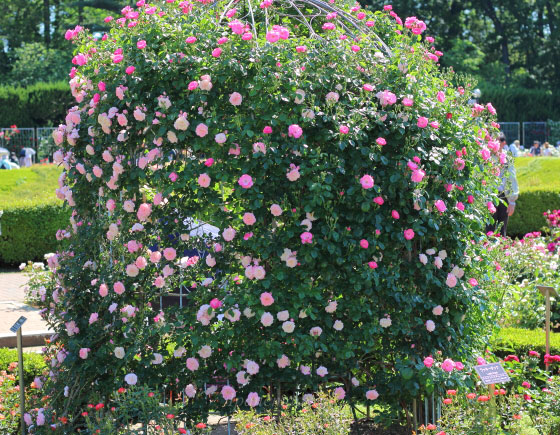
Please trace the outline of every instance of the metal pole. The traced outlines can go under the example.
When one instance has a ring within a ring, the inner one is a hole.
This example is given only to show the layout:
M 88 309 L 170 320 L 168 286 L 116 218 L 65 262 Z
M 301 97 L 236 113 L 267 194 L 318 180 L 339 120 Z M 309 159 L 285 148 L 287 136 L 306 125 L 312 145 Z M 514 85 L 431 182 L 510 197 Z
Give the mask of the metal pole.
M 545 292 L 546 310 L 546 322 L 545 326 L 546 332 L 546 354 L 550 354 L 550 342 L 549 344 L 550 336 L 550 291 L 547 287 Z M 545 368 L 548 369 L 548 362 L 545 366 Z
M 20 327 L 17 332 L 18 363 L 19 380 L 20 392 L 20 414 L 21 434 L 24 435 L 26 434 L 26 427 L 24 419 L 25 407 L 25 401 L 24 378 L 23 356 L 22 333 L 22 328 Z

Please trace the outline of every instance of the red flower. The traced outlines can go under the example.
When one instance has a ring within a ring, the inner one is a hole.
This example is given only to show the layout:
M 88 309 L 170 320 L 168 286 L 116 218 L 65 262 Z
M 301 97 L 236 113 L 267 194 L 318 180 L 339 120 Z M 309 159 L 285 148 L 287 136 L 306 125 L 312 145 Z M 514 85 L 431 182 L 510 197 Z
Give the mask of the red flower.
M 84 417 L 88 416 L 88 412 L 85 411 L 80 414 Z
M 427 430 L 435 430 L 437 427 L 433 424 L 428 424 L 426 427 Z
M 186 429 L 182 428 L 179 428 L 178 430 L 180 434 L 185 434 L 187 433 Z
M 480 402 L 485 402 L 489 401 L 489 396 L 483 395 L 482 395 L 478 397 L 477 401 Z
M 168 419 L 172 419 L 176 417 L 174 415 L 170 413 L 171 414 L 167 414 L 166 417 Z
M 126 389 L 124 387 L 120 387 L 122 388 L 119 388 L 117 392 L 120 393 L 125 393 L 126 391 Z
M 100 409 L 104 408 L 104 404 L 102 403 L 100 403 L 96 405 L 95 408 L 97 410 L 102 410 Z
M 198 423 L 195 427 L 199 429 L 203 429 L 207 427 L 205 423 L 199 422 L 201 423 Z

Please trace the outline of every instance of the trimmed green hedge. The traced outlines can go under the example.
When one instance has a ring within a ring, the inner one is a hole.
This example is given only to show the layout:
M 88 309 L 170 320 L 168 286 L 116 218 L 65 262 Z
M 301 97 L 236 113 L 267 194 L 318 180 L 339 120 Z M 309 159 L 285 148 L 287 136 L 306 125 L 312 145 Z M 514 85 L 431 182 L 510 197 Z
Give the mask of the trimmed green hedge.
M 508 235 L 512 237 L 521 237 L 530 232 L 538 231 L 547 226 L 547 222 L 542 213 L 548 210 L 560 209 L 560 190 L 546 190 L 536 190 L 521 192 L 516 203 L 516 208 L 514 213 L 510 218 L 507 231 Z
M 486 103 L 491 101 L 497 111 L 500 121 L 517 122 L 544 121 L 551 119 L 560 120 L 560 92 L 556 90 L 544 89 L 529 89 L 521 87 L 505 87 L 491 86 L 484 83 L 480 83 L 480 88 L 482 92 L 481 102 Z
M 4 213 L 0 220 L 1 227 L 0 244 L 0 263 L 14 265 L 31 260 L 44 261 L 44 254 L 56 251 L 58 243 L 55 236 L 57 230 L 66 228 L 69 223 L 70 211 L 62 206 L 61 202 L 32 202 L 28 201 L 17 204 L 13 204 L 3 208 Z
M 47 367 L 42 355 L 38 353 L 24 352 L 23 356 L 24 366 L 24 382 L 26 386 L 29 386 L 36 376 L 40 376 L 45 368 Z M 0 370 L 7 370 L 11 362 L 18 362 L 17 349 L 0 348 Z M 17 369 L 14 373 L 18 379 L 19 377 Z
M 500 356 L 504 357 L 510 354 L 514 354 L 518 356 L 527 355 L 531 349 L 540 353 L 542 358 L 546 354 L 545 343 L 545 333 L 542 329 L 532 330 L 512 328 L 505 328 L 500 330 L 498 334 L 491 339 L 491 345 L 495 353 Z M 555 333 L 551 332 L 550 341 L 550 353 L 553 355 L 560 354 L 560 333 Z
M 8 86 L 0 86 L 0 119 L 2 124 L 0 127 L 7 127 L 14 124 L 22 128 L 56 126 L 63 122 L 65 118 L 67 109 L 73 104 L 73 99 L 68 84 L 64 81 L 60 82 L 48 83 L 40 83 L 24 88 L 20 88 Z

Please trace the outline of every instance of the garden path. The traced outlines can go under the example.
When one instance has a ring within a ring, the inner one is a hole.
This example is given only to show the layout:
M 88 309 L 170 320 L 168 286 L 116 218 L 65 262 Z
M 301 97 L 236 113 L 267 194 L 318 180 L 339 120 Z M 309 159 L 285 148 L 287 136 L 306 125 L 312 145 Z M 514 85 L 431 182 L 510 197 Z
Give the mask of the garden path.
M 27 282 L 27 278 L 22 272 L 0 272 L 0 347 L 5 346 L 12 347 L 15 335 L 10 331 L 10 327 L 18 320 L 20 316 L 25 316 L 27 320 L 22 328 L 24 337 L 23 342 L 24 347 L 29 346 L 37 346 L 37 340 L 32 340 L 31 337 L 49 333 L 48 327 L 46 323 L 39 315 L 39 309 L 30 306 L 24 303 L 24 287 Z

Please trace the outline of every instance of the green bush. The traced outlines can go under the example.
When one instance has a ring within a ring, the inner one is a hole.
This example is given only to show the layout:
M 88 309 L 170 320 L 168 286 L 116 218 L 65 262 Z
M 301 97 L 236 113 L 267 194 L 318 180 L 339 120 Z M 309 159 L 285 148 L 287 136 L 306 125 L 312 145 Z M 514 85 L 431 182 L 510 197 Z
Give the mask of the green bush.
M 499 331 L 499 333 L 492 338 L 491 343 L 495 354 L 502 357 L 510 354 L 514 354 L 518 356 L 527 355 L 530 350 L 538 351 L 543 357 L 546 353 L 545 344 L 545 332 L 540 329 L 532 330 L 513 328 L 504 328 Z M 555 333 L 551 332 L 550 339 L 550 354 L 555 355 L 560 353 L 560 333 Z
M 3 210 L 3 215 L 0 219 L 2 233 L 0 237 L 0 263 L 11 264 L 16 264 L 33 260 L 43 260 L 44 254 L 56 251 L 58 242 L 55 237 L 57 230 L 67 227 L 70 212 L 59 203 L 47 203 L 40 201 L 27 201 L 7 206 Z
M 56 126 L 64 121 L 67 108 L 72 104 L 73 99 L 66 82 L 54 82 L 52 83 L 38 83 L 26 88 L 22 88 L 9 86 L 0 86 L 0 120 L 2 120 L 2 127 L 6 127 L 14 124 L 20 127 L 35 127 Z
M 47 366 L 42 355 L 38 353 L 26 352 L 23 354 L 24 364 L 24 382 L 26 387 L 29 386 L 36 376 L 42 375 L 43 371 Z M 10 364 L 14 362 L 18 362 L 17 349 L 0 348 L 0 371 L 5 370 L 7 371 Z M 13 373 L 18 377 L 18 372 L 17 370 Z
M 543 212 L 560 208 L 560 190 L 546 190 L 543 187 L 543 190 L 537 190 L 521 192 L 517 201 L 516 209 L 508 224 L 508 235 L 514 237 L 521 237 L 529 232 L 538 231 L 547 226 L 547 222 L 543 215 Z

